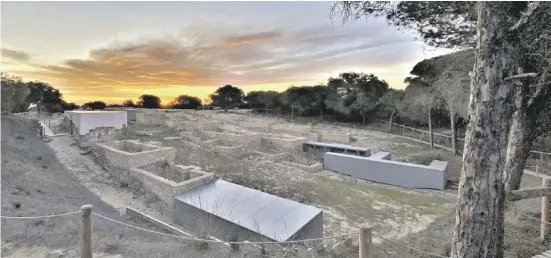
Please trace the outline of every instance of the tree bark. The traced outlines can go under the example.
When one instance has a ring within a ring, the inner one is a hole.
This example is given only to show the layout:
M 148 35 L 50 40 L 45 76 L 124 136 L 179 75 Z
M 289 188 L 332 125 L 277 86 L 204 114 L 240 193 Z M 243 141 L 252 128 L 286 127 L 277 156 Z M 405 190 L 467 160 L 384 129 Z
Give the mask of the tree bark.
M 463 166 L 459 184 L 456 214 L 456 223 L 453 235 L 451 253 L 451 258 L 503 258 L 503 222 L 505 198 L 503 172 L 510 120 L 513 108 L 512 93 L 513 85 L 504 81 L 506 77 L 514 74 L 517 63 L 515 48 L 507 41 L 506 34 L 507 13 L 511 3 L 503 2 L 477 2 L 478 17 L 474 67 L 471 76 L 469 112 L 469 124 L 467 128 L 463 157 Z
M 452 135 L 451 134 L 452 140 L 452 149 L 454 150 L 454 154 L 459 154 L 459 152 L 457 144 L 457 134 L 456 119 L 457 115 L 455 114 L 453 110 L 450 110 L 450 124 Z
M 362 124 L 365 125 L 365 114 L 362 114 Z
M 431 117 L 432 110 L 430 107 L 428 111 L 428 115 L 429 133 L 429 138 L 431 149 L 434 149 L 434 138 L 432 124 L 432 115 Z
M 291 115 L 291 119 L 294 119 L 294 109 L 295 108 L 291 107 L 292 111 Z
M 528 123 L 526 116 L 526 109 L 524 99 L 523 101 L 524 93 L 522 87 L 518 87 L 515 98 L 516 104 L 516 109 L 512 118 L 512 122 L 509 134 L 509 139 L 507 149 L 507 154 L 504 172 L 506 180 L 506 191 L 511 191 L 519 189 L 528 153 L 530 149 L 529 147 L 531 144 L 527 142 L 527 134 L 529 129 L 525 127 Z

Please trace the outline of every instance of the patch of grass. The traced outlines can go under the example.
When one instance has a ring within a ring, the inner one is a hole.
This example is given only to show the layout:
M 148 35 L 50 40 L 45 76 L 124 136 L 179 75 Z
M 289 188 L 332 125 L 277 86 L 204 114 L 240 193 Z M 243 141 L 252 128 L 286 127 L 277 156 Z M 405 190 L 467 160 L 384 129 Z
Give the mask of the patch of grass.
M 119 248 L 118 244 L 114 243 L 106 243 L 103 249 L 105 253 L 112 253 L 118 250 Z
M 439 215 L 444 214 L 453 208 L 454 204 L 448 200 L 442 197 L 434 195 L 428 195 L 400 189 L 388 186 L 354 182 L 350 180 L 342 180 L 320 177 L 320 183 L 318 187 L 324 190 L 322 199 L 329 204 L 341 206 L 346 213 L 356 216 L 370 218 L 383 211 L 375 209 L 372 205 L 373 201 L 394 205 L 398 207 L 410 207 L 415 211 L 422 214 Z
M 445 155 L 440 151 L 427 151 L 423 152 L 417 153 L 416 154 L 408 156 L 407 161 L 411 163 L 422 165 L 429 165 L 431 164 L 433 160 L 448 161 L 446 155 Z

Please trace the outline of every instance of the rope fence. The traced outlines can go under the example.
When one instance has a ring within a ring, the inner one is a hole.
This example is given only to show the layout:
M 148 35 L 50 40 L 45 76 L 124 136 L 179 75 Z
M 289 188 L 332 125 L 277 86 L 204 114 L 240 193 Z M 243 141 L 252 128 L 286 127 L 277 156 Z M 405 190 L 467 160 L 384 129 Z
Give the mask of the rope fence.
M 79 211 L 74 211 L 76 212 L 71 212 L 59 214 L 46 215 L 38 216 L 30 216 L 26 217 L 20 216 L 22 217 L 16 216 L 18 217 L 10 216 L 0 216 L 0 218 L 5 219 L 34 219 L 49 218 L 66 216 L 73 215 L 81 212 Z
M 326 240 L 338 239 L 342 238 L 351 240 L 350 237 L 356 237 L 358 244 L 357 248 L 360 258 L 374 257 L 373 254 L 377 247 L 372 244 L 372 237 L 400 246 L 411 251 L 425 256 L 441 258 L 445 256 L 421 250 L 418 248 L 406 245 L 372 232 L 370 227 L 362 226 L 359 231 L 317 238 L 308 239 L 292 240 L 282 242 L 268 241 L 225 241 L 209 236 L 202 238 L 195 237 L 191 235 L 188 236 L 165 233 L 129 224 L 91 211 L 91 205 L 84 205 L 80 211 L 76 211 L 64 213 L 38 216 L 1 216 L 1 220 L 31 220 L 72 216 L 79 214 L 81 215 L 80 222 L 80 243 L 81 257 L 92 257 L 92 236 L 91 217 L 93 216 L 99 219 L 107 221 L 129 228 L 152 234 L 188 241 L 195 242 L 219 244 L 223 244 L 231 246 L 240 245 L 244 245 L 260 247 L 264 250 L 265 246 L 289 245 L 290 244 L 300 244 L 310 250 L 317 246 L 316 243 Z M 352 242 L 346 241 L 345 245 L 350 246 Z M 338 244 L 332 246 L 335 248 Z

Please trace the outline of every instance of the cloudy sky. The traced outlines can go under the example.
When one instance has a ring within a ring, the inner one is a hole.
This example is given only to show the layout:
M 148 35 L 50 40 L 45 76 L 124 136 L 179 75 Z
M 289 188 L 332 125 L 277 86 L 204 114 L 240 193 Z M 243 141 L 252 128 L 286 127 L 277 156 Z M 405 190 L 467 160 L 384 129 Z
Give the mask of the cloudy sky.
M 388 26 L 385 20 L 361 20 L 345 26 L 328 18 L 330 2 L 1 2 L 1 17 L 2 70 L 21 77 L 25 80 L 44 80 L 60 90 L 67 101 L 81 103 L 92 100 L 102 100 L 108 103 L 119 103 L 126 99 L 134 99 L 145 93 L 158 95 L 166 103 L 178 95 L 187 94 L 204 98 L 218 87 L 227 84 L 235 85 L 246 90 L 284 90 L 291 85 L 312 85 L 326 82 L 328 78 L 349 71 L 372 73 L 387 81 L 393 88 L 404 88 L 403 80 L 416 62 L 445 52 L 428 50 L 410 34 Z

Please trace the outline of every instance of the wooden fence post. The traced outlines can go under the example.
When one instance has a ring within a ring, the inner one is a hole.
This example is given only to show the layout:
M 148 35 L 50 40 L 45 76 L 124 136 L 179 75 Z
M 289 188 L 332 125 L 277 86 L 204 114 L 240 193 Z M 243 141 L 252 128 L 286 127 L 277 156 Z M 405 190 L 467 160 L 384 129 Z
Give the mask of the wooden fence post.
M 551 205 L 549 196 L 544 196 L 542 197 L 541 208 L 541 218 L 540 237 L 541 241 L 545 241 L 547 237 L 548 231 L 549 215 L 549 209 Z M 548 178 L 544 177 L 543 179 L 542 177 L 542 183 L 543 187 L 551 187 L 551 182 Z
M 359 258 L 373 258 L 372 253 L 372 230 L 370 227 L 366 226 L 362 226 L 360 229 L 359 240 Z
M 92 254 L 91 245 L 92 247 L 91 215 L 92 205 L 86 204 L 81 207 L 81 220 L 82 226 L 80 234 L 80 254 L 81 258 L 92 258 Z

